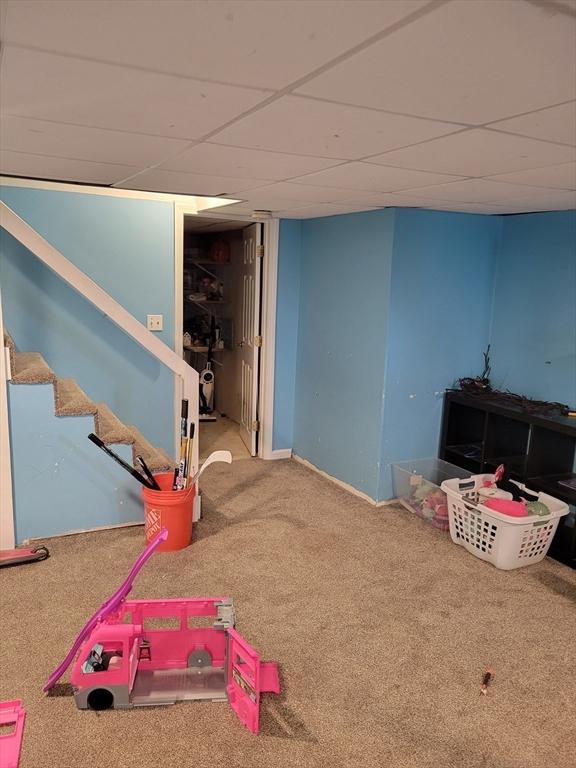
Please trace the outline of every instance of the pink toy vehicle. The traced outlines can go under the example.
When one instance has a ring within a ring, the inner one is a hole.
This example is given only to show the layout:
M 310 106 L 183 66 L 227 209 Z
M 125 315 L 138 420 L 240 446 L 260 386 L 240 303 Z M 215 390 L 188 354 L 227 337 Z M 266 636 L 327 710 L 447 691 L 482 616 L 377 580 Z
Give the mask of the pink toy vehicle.
M 0 701 L 0 768 L 18 768 L 26 713 L 22 705 L 21 700 Z
M 114 596 L 107 601 L 83 629 L 67 657 L 53 674 L 43 690 L 49 690 L 61 676 L 79 651 L 70 676 L 78 708 L 99 710 L 171 704 L 181 701 L 196 700 L 228 701 L 242 723 L 253 733 L 258 733 L 260 697 L 263 692 L 279 693 L 280 688 L 277 664 L 262 662 L 259 655 L 234 629 L 234 612 L 232 600 L 225 598 L 195 598 L 185 599 L 125 600 L 135 574 L 154 550 L 166 538 L 164 530 L 144 551 L 126 581 Z M 198 626 L 200 617 L 213 617 L 213 621 Z

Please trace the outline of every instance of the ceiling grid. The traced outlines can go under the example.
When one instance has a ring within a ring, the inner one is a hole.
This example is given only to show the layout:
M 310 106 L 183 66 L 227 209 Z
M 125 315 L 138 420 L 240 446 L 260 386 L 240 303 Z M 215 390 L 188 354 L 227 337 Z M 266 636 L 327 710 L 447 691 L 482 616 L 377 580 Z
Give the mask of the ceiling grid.
M 7 175 L 107 185 L 121 188 L 193 195 L 220 195 L 242 200 L 225 209 L 242 215 L 264 209 L 285 218 L 306 218 L 392 206 L 475 212 L 491 214 L 576 208 L 576 0 L 354 0 L 283 0 L 271 4 L 253 0 L 220 0 L 211 3 L 131 0 L 5 0 L 0 25 L 0 172 Z

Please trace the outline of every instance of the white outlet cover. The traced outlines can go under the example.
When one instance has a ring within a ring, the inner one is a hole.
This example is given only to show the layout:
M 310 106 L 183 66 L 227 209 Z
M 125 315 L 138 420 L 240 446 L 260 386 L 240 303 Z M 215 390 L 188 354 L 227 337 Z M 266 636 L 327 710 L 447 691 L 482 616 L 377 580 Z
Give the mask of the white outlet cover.
M 147 329 L 151 331 L 163 331 L 163 315 L 159 314 L 147 314 Z

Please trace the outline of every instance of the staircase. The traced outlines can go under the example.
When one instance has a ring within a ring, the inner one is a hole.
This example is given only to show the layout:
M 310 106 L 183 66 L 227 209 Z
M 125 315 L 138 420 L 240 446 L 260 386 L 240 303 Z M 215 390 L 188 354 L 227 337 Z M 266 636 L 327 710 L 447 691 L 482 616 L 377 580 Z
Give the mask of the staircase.
M 96 403 L 83 392 L 74 379 L 62 379 L 57 377 L 40 354 L 36 352 L 18 352 L 9 333 L 4 333 L 4 344 L 9 350 L 12 377 L 11 384 L 52 384 L 54 393 L 54 409 L 56 417 L 94 416 L 94 432 L 106 445 L 123 444 L 131 446 L 133 466 L 137 456 L 142 456 L 152 472 L 171 471 L 174 467 L 174 460 L 165 452 L 149 443 L 135 426 L 127 426 L 103 403 Z

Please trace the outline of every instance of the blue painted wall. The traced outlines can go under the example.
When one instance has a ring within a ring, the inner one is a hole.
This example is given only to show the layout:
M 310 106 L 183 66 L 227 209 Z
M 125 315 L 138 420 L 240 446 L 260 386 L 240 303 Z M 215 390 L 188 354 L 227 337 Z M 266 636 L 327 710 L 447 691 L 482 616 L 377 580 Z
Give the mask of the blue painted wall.
M 501 222 L 500 217 L 495 217 L 399 208 L 396 212 L 387 341 L 386 377 L 384 387 L 384 427 L 381 434 L 381 472 L 377 500 L 392 497 L 391 466 L 395 461 L 437 456 L 444 390 L 452 386 L 459 377 L 480 374 L 483 363 L 482 352 L 488 344 L 497 246 Z
M 491 343 L 492 380 L 493 386 L 533 397 L 576 405 L 576 211 L 504 216 L 495 287 Z
M 478 374 L 483 362 L 482 353 L 488 344 L 497 246 L 501 223 L 494 217 L 416 210 L 389 210 L 302 221 L 302 252 L 294 434 L 294 452 L 328 473 L 379 500 L 392 496 L 390 464 L 397 460 L 437 455 L 443 391 L 462 376 Z
M 173 375 L 78 294 L 77 294 L 4 231 L 0 243 L 0 276 L 3 288 L 4 325 L 12 333 L 18 349 L 41 352 L 58 376 L 76 378 L 81 387 L 95 400 L 106 402 L 124 422 L 138 426 L 148 440 L 173 453 Z M 88 194 L 4 187 L 1 192 L 2 199 L 33 227 L 145 325 L 147 313 L 164 314 L 164 331 L 158 336 L 174 348 L 174 221 L 172 203 L 125 199 Z
M 394 210 L 385 210 L 302 221 L 302 249 L 294 430 L 294 452 L 323 470 L 373 497 L 377 494 L 380 471 L 379 460 L 383 411 L 382 402 L 388 307 L 394 226 Z
M 280 224 L 279 239 L 276 328 L 275 379 L 274 398 L 273 449 L 289 449 L 293 448 L 294 432 L 295 389 L 299 312 L 300 271 L 302 240 L 302 222 L 295 220 L 282 220 Z
M 280 222 L 277 311 L 274 449 L 290 448 L 325 471 L 378 500 L 391 496 L 390 464 L 397 460 L 436 455 L 443 393 L 460 376 L 478 374 L 487 342 L 492 342 L 492 383 L 536 397 L 574 402 L 576 398 L 576 228 L 574 212 L 495 217 L 416 210 L 387 210 L 301 221 Z M 75 377 L 92 398 L 107 401 L 127 423 L 135 423 L 152 442 L 172 451 L 172 376 L 5 233 L 0 246 L 0 268 L 6 325 L 21 348 L 41 351 L 59 375 Z M 173 277 L 173 213 L 172 204 L 69 193 L 3 188 L 3 199 L 144 323 L 147 312 L 164 313 L 165 329 L 161 337 L 172 346 L 174 336 Z
M 138 483 L 101 451 L 86 439 L 86 435 L 94 429 L 93 417 L 58 418 L 54 416 L 53 389 L 51 385 L 12 385 L 8 386 L 15 512 L 16 541 L 20 544 L 28 538 L 40 538 L 70 531 L 143 520 L 143 504 Z M 113 449 L 125 460 L 131 461 L 131 447 L 117 444 Z

